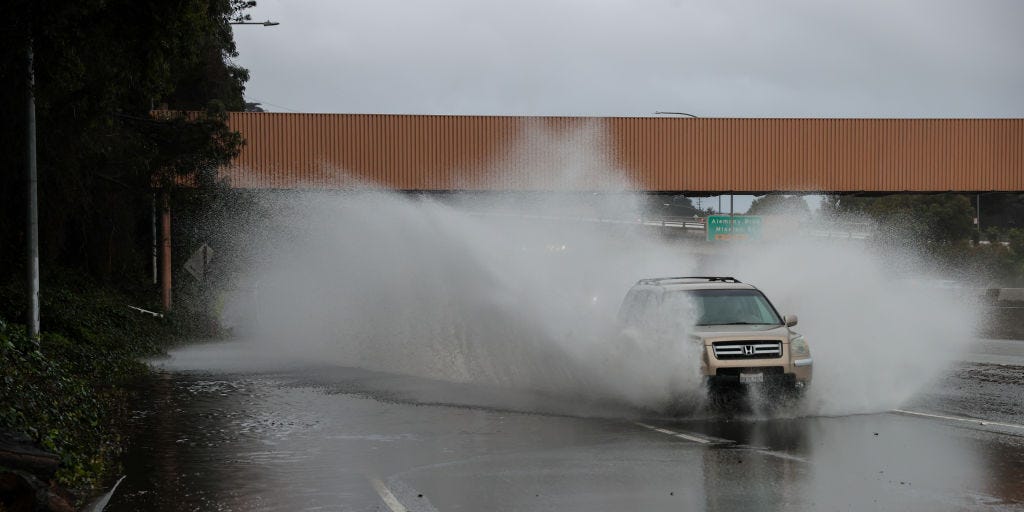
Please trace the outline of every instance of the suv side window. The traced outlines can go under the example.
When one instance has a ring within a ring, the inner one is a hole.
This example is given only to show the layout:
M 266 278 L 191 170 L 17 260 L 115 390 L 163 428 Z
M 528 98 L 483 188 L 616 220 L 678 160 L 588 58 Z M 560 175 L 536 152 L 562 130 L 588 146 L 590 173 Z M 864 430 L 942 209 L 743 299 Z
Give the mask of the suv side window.
M 618 317 L 619 322 L 624 326 L 631 327 L 639 326 L 658 309 L 659 295 L 653 289 L 643 289 L 633 288 L 628 292 L 620 309 Z
M 629 291 L 623 301 L 618 314 L 618 321 L 621 326 L 632 326 L 637 324 L 637 316 L 639 309 L 637 304 L 640 293 L 639 289 L 633 288 L 629 290 Z

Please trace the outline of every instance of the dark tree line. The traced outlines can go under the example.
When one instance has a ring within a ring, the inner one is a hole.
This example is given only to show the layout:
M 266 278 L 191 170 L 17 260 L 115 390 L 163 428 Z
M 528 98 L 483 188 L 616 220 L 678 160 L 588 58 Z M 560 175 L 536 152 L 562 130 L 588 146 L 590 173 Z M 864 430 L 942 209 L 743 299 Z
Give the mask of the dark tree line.
M 154 187 L 172 188 L 176 176 L 194 173 L 199 186 L 211 185 L 216 167 L 234 156 L 243 141 L 224 124 L 225 111 L 245 109 L 243 93 L 248 71 L 231 63 L 237 53 L 229 22 L 247 18 L 245 10 L 255 3 L 242 0 L 168 0 L 157 2 L 126 0 L 12 0 L 0 20 L 0 108 L 0 133 L 4 149 L 0 156 L 0 263 L 8 270 L 24 266 L 26 105 L 29 44 L 34 56 L 40 214 L 40 253 L 43 266 L 56 265 L 83 271 L 109 282 L 130 282 L 146 275 L 151 239 L 151 215 Z M 199 116 L 166 115 L 154 117 L 151 112 L 162 107 L 175 111 L 201 111 Z
M 810 209 L 806 201 L 802 196 L 795 195 L 770 194 L 753 199 L 750 207 L 746 213 L 748 215 L 767 215 L 783 213 L 790 215 L 805 217 L 810 216 Z
M 1024 286 L 1024 194 L 999 193 L 983 194 L 981 198 L 981 231 L 974 220 L 977 216 L 978 196 L 948 193 L 908 195 L 897 194 L 874 197 L 862 197 L 846 195 L 827 196 L 821 207 L 825 215 L 836 215 L 840 218 L 858 218 L 874 222 L 880 228 L 879 241 L 893 245 L 908 244 L 926 250 L 954 274 L 972 276 L 976 279 L 990 279 L 991 283 L 1006 286 Z
M 893 194 L 875 197 L 867 197 L 851 195 L 829 195 L 822 204 L 823 214 L 843 214 L 848 218 L 861 218 L 875 222 L 894 239 L 914 241 L 918 243 L 944 245 L 969 240 L 972 235 L 974 212 L 970 199 L 966 195 L 954 194 Z
M 894 194 L 881 196 L 829 195 L 821 206 L 826 214 L 838 214 L 862 217 L 898 232 L 917 233 L 917 238 L 934 243 L 945 244 L 989 238 L 1001 239 L 1006 237 L 1002 235 L 1024 228 L 1024 194 L 1010 193 L 989 193 L 980 195 L 981 207 L 980 223 L 983 233 L 979 234 L 975 219 L 978 215 L 978 194 Z

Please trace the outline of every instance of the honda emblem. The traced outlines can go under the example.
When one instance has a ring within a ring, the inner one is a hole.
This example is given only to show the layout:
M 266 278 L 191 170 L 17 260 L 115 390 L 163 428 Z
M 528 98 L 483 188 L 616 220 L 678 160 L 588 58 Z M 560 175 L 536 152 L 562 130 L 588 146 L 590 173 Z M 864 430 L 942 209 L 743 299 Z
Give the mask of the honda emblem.
M 743 354 L 747 356 L 750 356 L 754 354 L 754 346 L 752 345 L 744 345 L 743 348 Z

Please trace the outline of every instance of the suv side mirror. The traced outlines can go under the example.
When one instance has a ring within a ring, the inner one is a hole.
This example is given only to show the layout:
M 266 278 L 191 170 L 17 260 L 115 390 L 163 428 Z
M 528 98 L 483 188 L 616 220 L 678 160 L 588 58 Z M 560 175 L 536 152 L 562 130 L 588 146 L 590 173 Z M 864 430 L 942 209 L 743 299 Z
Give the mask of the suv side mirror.
M 785 315 L 784 318 L 785 326 L 790 327 L 797 325 L 798 321 L 798 317 L 795 315 Z

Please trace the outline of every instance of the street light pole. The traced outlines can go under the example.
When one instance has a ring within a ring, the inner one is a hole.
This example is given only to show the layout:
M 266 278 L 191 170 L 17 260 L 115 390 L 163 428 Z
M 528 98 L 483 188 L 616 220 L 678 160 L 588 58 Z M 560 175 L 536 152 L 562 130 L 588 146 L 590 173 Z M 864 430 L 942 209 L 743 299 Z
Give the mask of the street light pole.
M 40 335 L 40 292 L 38 238 L 37 158 L 36 137 L 36 122 L 34 94 L 34 66 L 33 41 L 30 35 L 28 39 L 27 54 L 27 98 L 26 107 L 27 151 L 26 155 L 27 191 L 27 222 L 26 226 L 27 282 L 28 308 L 26 321 L 29 337 L 37 343 Z

